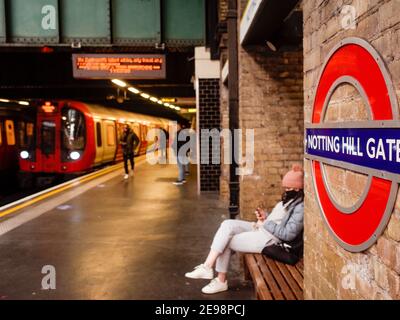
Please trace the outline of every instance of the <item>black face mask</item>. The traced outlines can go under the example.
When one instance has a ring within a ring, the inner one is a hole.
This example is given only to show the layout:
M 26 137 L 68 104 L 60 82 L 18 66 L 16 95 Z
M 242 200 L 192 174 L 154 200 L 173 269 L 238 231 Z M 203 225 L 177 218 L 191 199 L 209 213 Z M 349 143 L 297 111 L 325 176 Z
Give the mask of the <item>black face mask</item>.
M 282 200 L 283 204 L 285 204 L 301 195 L 302 191 L 300 190 L 298 191 L 294 190 L 290 190 L 292 191 L 287 191 L 282 194 Z

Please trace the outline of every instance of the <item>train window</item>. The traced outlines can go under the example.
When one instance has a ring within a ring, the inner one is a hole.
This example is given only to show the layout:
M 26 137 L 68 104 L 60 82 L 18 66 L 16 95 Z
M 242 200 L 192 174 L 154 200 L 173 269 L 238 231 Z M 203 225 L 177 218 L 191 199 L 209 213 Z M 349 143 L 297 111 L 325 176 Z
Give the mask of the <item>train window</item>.
M 138 137 L 140 138 L 140 128 L 139 124 L 135 123 L 134 125 L 133 123 L 133 130 Z
M 26 123 L 22 121 L 21 120 L 18 124 L 18 130 L 19 140 L 19 144 L 22 148 L 25 144 L 25 141 Z
M 85 147 L 86 137 L 86 133 L 85 118 L 83 113 L 78 110 L 71 108 L 64 108 L 62 112 L 62 139 L 63 149 L 67 151 L 74 150 L 83 150 Z
M 142 128 L 141 133 L 142 131 L 142 135 L 141 140 L 144 141 L 145 141 L 147 136 L 148 128 L 147 126 L 143 125 Z
M 101 129 L 102 131 L 101 124 L 102 123 L 98 122 L 96 124 L 96 133 L 97 147 L 102 147 L 102 134 Z
M 115 146 L 115 129 L 113 125 L 108 125 L 107 128 L 107 142 L 108 146 Z
M 34 138 L 34 124 L 30 122 L 24 123 L 26 122 L 20 122 L 19 127 L 20 147 L 26 148 L 30 148 L 30 149 L 34 148 L 35 139 Z
M 27 123 L 26 126 L 26 135 L 29 137 L 33 137 L 34 135 L 34 124 L 32 123 Z
M 55 153 L 55 146 L 56 126 L 55 122 L 51 121 L 43 121 L 41 125 L 41 148 L 42 152 L 46 155 L 50 155 Z
M 5 123 L 6 134 L 7 142 L 8 145 L 14 145 L 16 144 L 15 137 L 14 125 L 14 121 L 10 120 L 6 120 Z

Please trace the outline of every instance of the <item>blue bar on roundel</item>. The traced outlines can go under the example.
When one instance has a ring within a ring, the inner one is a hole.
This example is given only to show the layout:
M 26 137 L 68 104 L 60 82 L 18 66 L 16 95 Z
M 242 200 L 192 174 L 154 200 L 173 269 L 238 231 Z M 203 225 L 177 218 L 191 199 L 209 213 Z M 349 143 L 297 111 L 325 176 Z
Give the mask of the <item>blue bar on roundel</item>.
M 400 174 L 400 128 L 312 128 L 306 129 L 305 146 L 306 155 L 322 157 L 327 159 L 345 162 L 351 164 L 373 169 L 380 170 L 396 174 Z

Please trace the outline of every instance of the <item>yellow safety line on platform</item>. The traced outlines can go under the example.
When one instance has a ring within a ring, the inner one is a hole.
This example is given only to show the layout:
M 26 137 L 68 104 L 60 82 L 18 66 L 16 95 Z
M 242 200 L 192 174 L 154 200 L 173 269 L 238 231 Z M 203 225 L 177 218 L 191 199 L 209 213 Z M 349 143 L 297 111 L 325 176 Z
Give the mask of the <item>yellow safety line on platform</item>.
M 76 186 L 76 184 L 81 184 L 99 177 L 100 176 L 107 174 L 118 169 L 121 169 L 121 166 L 118 165 L 117 168 L 115 167 L 104 169 L 104 171 L 99 172 L 87 177 L 84 177 L 67 185 L 51 191 L 30 200 L 7 210 L 2 213 L 0 213 L 0 218 L 1 218 L 17 211 L 21 209 L 25 208 L 42 200 L 50 197 L 61 192 Z

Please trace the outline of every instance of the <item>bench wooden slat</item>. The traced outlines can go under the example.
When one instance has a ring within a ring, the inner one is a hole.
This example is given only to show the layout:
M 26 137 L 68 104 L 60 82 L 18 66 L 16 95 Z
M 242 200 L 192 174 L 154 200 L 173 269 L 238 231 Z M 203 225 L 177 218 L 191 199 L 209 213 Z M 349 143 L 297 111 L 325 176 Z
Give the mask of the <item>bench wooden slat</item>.
M 289 270 L 287 265 L 284 264 L 279 262 L 275 262 L 289 286 L 291 290 L 295 296 L 297 300 L 302 300 L 303 298 L 302 290 L 297 282 L 293 277 Z
M 293 277 L 296 281 L 302 291 L 304 290 L 304 280 L 303 276 L 298 270 L 296 267 L 297 266 L 292 266 L 288 265 L 287 268 Z
M 280 300 L 284 299 L 289 300 L 303 299 L 303 293 L 304 283 L 303 270 L 304 264 L 302 260 L 294 266 L 283 264 L 267 257 L 261 254 L 245 254 L 244 256 L 245 268 L 253 280 L 257 299 L 272 300 L 270 299 Z
M 245 262 L 247 265 L 252 278 L 254 282 L 255 292 L 256 290 L 256 296 L 264 300 L 270 300 L 273 298 L 272 297 L 265 282 L 261 272 L 254 256 L 254 255 L 250 254 L 246 254 L 245 257 Z
M 304 276 L 304 272 L 303 274 L 304 266 L 304 261 L 303 259 L 297 263 L 295 267 L 296 267 L 296 268 L 302 276 L 303 278 Z
M 296 299 L 293 293 L 290 289 L 288 285 L 283 277 L 274 261 L 265 257 L 264 256 L 264 260 L 269 267 L 275 278 L 282 292 L 287 300 L 294 300 Z
M 255 255 L 259 268 L 260 268 L 266 283 L 268 287 L 269 286 L 271 294 L 272 294 L 274 299 L 277 300 L 283 300 L 285 299 L 280 289 L 271 272 L 265 263 L 261 255 Z

